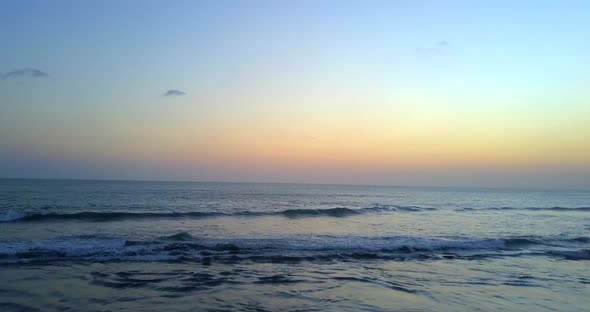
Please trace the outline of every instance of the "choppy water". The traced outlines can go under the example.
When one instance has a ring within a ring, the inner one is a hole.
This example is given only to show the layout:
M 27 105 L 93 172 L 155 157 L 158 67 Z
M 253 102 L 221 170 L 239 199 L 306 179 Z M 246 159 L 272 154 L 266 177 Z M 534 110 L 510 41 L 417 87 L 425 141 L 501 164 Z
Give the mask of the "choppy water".
M 0 307 L 2 311 L 68 310 L 77 311 L 145 310 L 310 311 L 318 310 L 349 311 L 545 311 L 590 311 L 590 192 L 372 187 L 265 184 L 83 181 L 0 180 Z

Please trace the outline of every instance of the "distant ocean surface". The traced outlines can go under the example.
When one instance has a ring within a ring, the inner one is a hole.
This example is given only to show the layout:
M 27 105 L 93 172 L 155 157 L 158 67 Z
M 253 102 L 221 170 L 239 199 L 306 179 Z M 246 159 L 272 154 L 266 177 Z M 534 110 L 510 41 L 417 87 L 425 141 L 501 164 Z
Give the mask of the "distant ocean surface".
M 282 184 L 27 180 L 0 180 L 0 311 L 364 311 L 590 311 L 590 193 L 581 191 L 541 191 L 446 188 L 418 188 Z

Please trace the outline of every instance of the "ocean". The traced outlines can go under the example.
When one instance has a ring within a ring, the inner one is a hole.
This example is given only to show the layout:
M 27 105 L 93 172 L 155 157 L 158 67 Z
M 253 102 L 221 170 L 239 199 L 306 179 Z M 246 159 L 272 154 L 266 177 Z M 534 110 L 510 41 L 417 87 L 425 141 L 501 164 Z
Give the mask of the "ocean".
M 590 191 L 523 190 L 284 184 L 39 180 L 0 180 L 0 311 L 590 311 Z

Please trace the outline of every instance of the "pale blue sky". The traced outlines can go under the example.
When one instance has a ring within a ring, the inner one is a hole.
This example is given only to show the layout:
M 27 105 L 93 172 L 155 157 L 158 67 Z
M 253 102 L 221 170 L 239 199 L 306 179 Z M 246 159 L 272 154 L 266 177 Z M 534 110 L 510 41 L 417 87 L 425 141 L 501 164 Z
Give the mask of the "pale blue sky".
M 0 177 L 61 177 L 363 183 L 504 185 L 508 179 L 518 186 L 587 187 L 590 180 L 578 175 L 590 172 L 588 137 L 590 130 L 590 94 L 586 89 L 590 79 L 590 1 L 306 1 L 1 1 L 0 9 Z M 48 74 L 45 78 L 11 75 L 15 70 L 39 70 Z M 407 142 L 419 142 L 414 150 L 399 152 Z M 169 90 L 179 90 L 187 94 L 174 97 L 162 96 Z M 293 151 L 281 150 L 283 142 L 293 142 Z M 489 175 L 500 167 L 506 175 Z M 560 179 L 555 185 L 545 171 Z

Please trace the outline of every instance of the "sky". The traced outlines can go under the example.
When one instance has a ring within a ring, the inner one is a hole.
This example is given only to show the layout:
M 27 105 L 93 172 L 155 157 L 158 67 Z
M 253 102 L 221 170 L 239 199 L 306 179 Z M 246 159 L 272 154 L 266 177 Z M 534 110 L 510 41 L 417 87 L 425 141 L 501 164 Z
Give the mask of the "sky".
M 275 182 L 590 189 L 590 1 L 584 1 L 273 1 L 180 1 L 176 0 L 54 1 L 0 0 L 0 178 L 48 178 Z

